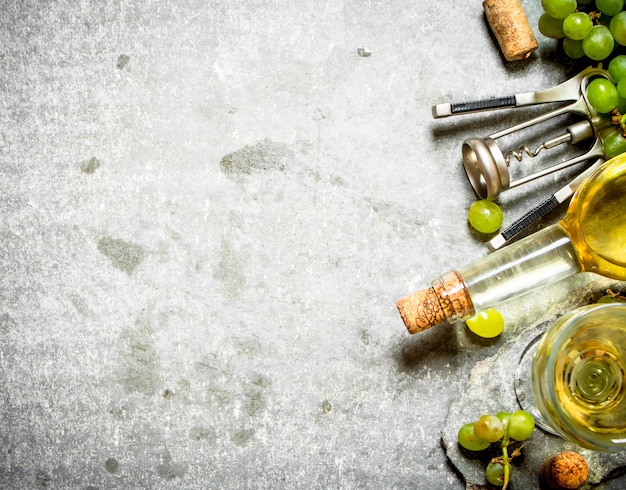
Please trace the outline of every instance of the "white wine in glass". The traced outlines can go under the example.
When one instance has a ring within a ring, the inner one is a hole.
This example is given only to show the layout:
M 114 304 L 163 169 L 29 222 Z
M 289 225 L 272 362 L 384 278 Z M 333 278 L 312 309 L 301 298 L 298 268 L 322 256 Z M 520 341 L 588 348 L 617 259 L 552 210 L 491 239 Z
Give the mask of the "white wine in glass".
M 580 307 L 559 318 L 540 339 L 534 354 L 531 372 L 532 394 L 537 408 L 549 428 L 571 442 L 592 450 L 614 452 L 626 450 L 626 304 L 607 303 Z

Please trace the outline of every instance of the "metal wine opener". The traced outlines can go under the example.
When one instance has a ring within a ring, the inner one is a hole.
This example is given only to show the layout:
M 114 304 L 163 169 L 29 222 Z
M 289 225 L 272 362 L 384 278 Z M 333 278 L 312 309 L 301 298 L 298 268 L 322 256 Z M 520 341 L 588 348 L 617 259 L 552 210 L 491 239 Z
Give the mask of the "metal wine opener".
M 601 135 L 601 131 L 611 126 L 611 118 L 597 112 L 587 100 L 586 87 L 593 78 L 602 77 L 612 80 L 609 73 L 600 66 L 589 67 L 561 84 L 545 90 L 469 102 L 438 104 L 432 108 L 433 118 L 440 118 L 456 115 L 506 108 L 516 108 L 547 103 L 568 103 L 547 113 L 482 138 L 467 138 L 462 145 L 463 164 L 469 180 L 476 194 L 483 199 L 494 200 L 504 191 L 583 162 L 593 161 L 592 165 L 579 175 L 571 182 L 538 205 L 493 239 L 489 244 L 492 249 L 500 248 L 533 222 L 570 198 L 585 177 L 605 160 Z M 581 120 L 566 127 L 563 133 L 542 142 L 534 151 L 524 144 L 513 150 L 503 151 L 496 140 L 502 137 L 568 113 L 582 116 Z M 510 178 L 509 165 L 514 157 L 520 163 L 523 156 L 534 158 L 543 150 L 548 150 L 565 143 L 577 144 L 589 140 L 591 147 L 584 153 L 515 180 Z

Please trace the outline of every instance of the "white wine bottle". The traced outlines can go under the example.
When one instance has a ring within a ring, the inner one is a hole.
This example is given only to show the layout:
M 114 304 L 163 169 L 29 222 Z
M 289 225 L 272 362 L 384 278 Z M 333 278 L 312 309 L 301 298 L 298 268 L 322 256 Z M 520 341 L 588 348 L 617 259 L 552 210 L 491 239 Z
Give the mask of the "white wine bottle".
M 590 272 L 618 280 L 626 280 L 626 154 L 622 154 L 606 162 L 588 177 L 573 196 L 566 214 L 562 220 L 489 255 L 465 267 L 447 272 L 433 282 L 431 287 L 414 293 L 399 300 L 397 306 L 403 321 L 410 333 L 420 332 L 447 320 L 452 321 L 469 317 L 475 313 L 579 272 Z

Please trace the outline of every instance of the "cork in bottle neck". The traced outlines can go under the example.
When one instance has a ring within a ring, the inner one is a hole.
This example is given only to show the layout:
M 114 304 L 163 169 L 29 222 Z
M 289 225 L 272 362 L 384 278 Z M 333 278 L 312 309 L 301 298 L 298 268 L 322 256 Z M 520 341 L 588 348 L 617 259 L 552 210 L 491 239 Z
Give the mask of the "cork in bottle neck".
M 447 320 L 453 320 L 473 314 L 473 305 L 466 286 L 460 274 L 456 271 L 450 271 L 434 281 L 431 287 L 420 291 L 401 299 L 397 303 L 397 308 L 408 331 L 412 334 L 426 330 Z

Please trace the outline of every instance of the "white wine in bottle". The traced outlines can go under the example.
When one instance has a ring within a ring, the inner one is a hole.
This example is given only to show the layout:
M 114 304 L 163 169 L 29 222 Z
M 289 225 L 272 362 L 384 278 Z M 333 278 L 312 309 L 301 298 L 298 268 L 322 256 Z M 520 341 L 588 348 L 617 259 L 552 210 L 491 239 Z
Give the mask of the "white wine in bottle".
M 445 273 L 432 283 L 431 287 L 417 292 L 399 300 L 396 304 L 409 333 L 418 333 L 444 321 L 467 318 L 475 313 L 564 278 L 578 272 L 591 272 L 617 280 L 626 280 L 626 154 L 622 154 L 606 162 L 587 178 L 574 195 L 565 216 L 561 221 L 491 254 L 465 267 Z

